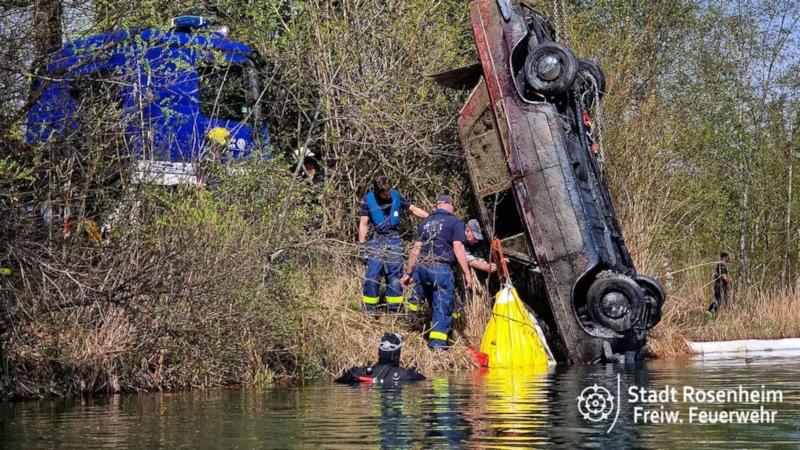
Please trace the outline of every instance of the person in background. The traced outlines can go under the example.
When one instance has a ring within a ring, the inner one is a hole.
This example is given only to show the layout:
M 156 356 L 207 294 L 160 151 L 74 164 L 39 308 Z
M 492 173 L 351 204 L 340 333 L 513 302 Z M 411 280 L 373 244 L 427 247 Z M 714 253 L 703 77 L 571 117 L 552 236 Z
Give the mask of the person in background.
M 323 172 L 318 161 L 315 153 L 304 146 L 295 151 L 295 157 L 298 161 L 302 157 L 302 170 L 301 174 L 308 183 L 312 185 L 316 185 L 322 183 L 323 179 Z
M 402 211 L 407 210 L 417 217 L 424 219 L 428 217 L 427 212 L 413 205 L 394 189 L 385 176 L 379 176 L 374 179 L 373 188 L 363 199 L 358 213 L 359 218 L 358 243 L 364 244 L 363 253 L 367 263 L 362 295 L 363 305 L 367 313 L 374 313 L 380 299 L 380 287 L 382 279 L 386 280 L 385 300 L 390 312 L 399 312 L 404 300 L 401 281 L 403 260 L 403 248 L 398 229 Z
M 204 188 L 212 191 L 217 189 L 220 183 L 223 173 L 222 162 L 231 141 L 231 136 L 229 131 L 222 127 L 214 127 L 207 132 L 203 156 L 197 166 L 197 175 L 196 182 L 198 187 Z
M 323 178 L 323 173 L 317 161 L 312 153 L 311 155 L 304 158 L 303 165 L 303 171 L 306 177 L 310 184 L 318 184 L 322 182 Z
M 708 309 L 711 313 L 716 313 L 721 306 L 728 303 L 729 299 L 729 286 L 732 280 L 732 279 L 728 271 L 728 264 L 730 260 L 729 254 L 725 252 L 720 252 L 720 261 L 715 265 L 713 283 L 714 283 L 713 300 Z
M 412 299 L 408 303 L 409 312 L 418 312 L 420 304 L 427 299 L 432 303 L 432 318 L 428 344 L 431 349 L 446 349 L 448 336 L 452 320 L 452 310 L 455 291 L 454 273 L 451 266 L 457 261 L 463 273 L 467 290 L 472 286 L 472 277 L 468 265 L 464 248 L 464 224 L 453 215 L 454 208 L 452 198 L 446 194 L 437 198 L 436 209 L 419 225 L 415 243 L 408 260 L 402 284 L 407 284 L 413 275 L 414 286 Z

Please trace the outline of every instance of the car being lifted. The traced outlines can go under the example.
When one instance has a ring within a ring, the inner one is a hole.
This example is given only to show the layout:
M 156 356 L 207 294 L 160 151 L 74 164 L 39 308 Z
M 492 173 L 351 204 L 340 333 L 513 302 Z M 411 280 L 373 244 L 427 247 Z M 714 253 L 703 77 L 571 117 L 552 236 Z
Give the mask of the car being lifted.
M 591 110 L 605 92 L 605 77 L 597 65 L 589 60 L 578 60 L 569 48 L 556 42 L 556 34 L 548 21 L 529 7 L 512 0 L 472 0 L 469 9 L 480 64 L 439 74 L 433 77 L 446 86 L 473 89 L 458 119 L 459 132 L 484 225 L 501 240 L 508 256 L 531 276 L 541 277 L 542 292 L 547 299 L 546 312 L 540 313 L 550 329 L 550 343 L 562 359 L 574 363 L 589 363 L 604 360 L 637 360 L 650 329 L 660 321 L 665 294 L 661 285 L 652 278 L 638 274 L 627 249 L 598 159 L 599 144 L 593 140 Z

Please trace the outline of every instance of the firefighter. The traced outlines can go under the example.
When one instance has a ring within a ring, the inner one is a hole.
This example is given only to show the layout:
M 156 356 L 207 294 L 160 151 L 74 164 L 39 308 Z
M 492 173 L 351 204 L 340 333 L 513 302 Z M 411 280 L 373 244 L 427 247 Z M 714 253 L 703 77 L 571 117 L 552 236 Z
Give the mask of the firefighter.
M 436 209 L 419 225 L 415 243 L 410 255 L 402 284 L 407 284 L 412 277 L 414 282 L 413 295 L 408 305 L 409 311 L 418 312 L 420 304 L 426 299 L 431 301 L 432 311 L 431 330 L 429 334 L 429 347 L 433 349 L 445 349 L 452 319 L 452 311 L 455 287 L 452 264 L 457 261 L 463 274 L 467 289 L 471 288 L 472 278 L 468 265 L 464 248 L 465 234 L 465 224 L 453 215 L 454 208 L 452 198 L 446 194 L 437 198 Z
M 709 312 L 716 313 L 721 306 L 729 302 L 729 285 L 732 279 L 728 272 L 728 264 L 730 259 L 729 254 L 725 252 L 720 252 L 720 261 L 715 265 L 714 272 L 714 277 L 713 281 L 714 285 L 714 296 L 711 304 L 708 309 Z
M 488 261 L 487 250 L 484 237 L 481 231 L 479 223 L 476 219 L 471 219 L 466 223 L 465 230 L 465 236 L 466 238 L 464 246 L 467 260 L 469 267 L 478 271 L 479 280 L 478 284 L 482 284 L 484 279 L 481 275 L 481 272 L 488 275 L 497 271 L 497 265 Z M 470 295 L 475 295 L 475 292 L 467 291 L 463 296 L 457 291 L 453 308 L 452 319 L 457 320 L 462 316 L 467 302 Z M 462 285 L 458 281 L 456 285 Z
M 479 223 L 476 219 L 470 219 L 465 226 L 465 251 L 468 264 L 471 268 L 488 273 L 494 273 L 497 269 L 496 263 L 490 263 L 486 258 L 485 249 L 482 244 L 484 237 L 481 231 Z
M 334 382 L 346 384 L 364 383 L 381 384 L 394 384 L 405 381 L 417 381 L 422 380 L 426 378 L 413 368 L 406 368 L 400 367 L 400 358 L 403 341 L 399 334 L 386 332 L 383 336 L 379 345 L 378 353 L 379 357 L 377 363 L 370 366 L 352 367 Z
M 464 246 L 467 260 L 469 267 L 483 273 L 488 274 L 496 272 L 497 268 L 496 264 L 489 262 L 483 235 L 481 231 L 479 223 L 476 219 L 471 219 L 466 223 L 465 230 L 465 236 L 466 238 Z M 462 316 L 466 305 L 467 299 L 472 293 L 467 290 L 462 297 L 461 293 L 457 291 L 453 308 L 452 319 L 457 320 Z M 462 284 L 459 279 L 458 274 L 456 274 L 457 282 L 457 286 Z
M 373 189 L 362 200 L 359 213 L 358 241 L 362 246 L 362 253 L 367 263 L 362 295 L 363 305 L 367 313 L 374 313 L 379 302 L 381 281 L 384 277 L 386 281 L 385 299 L 390 312 L 399 312 L 403 302 L 403 291 L 401 282 L 403 259 L 403 249 L 398 229 L 402 211 L 407 210 L 417 217 L 424 219 L 429 216 L 425 211 L 413 205 L 394 189 L 385 176 L 378 176 L 374 181 Z

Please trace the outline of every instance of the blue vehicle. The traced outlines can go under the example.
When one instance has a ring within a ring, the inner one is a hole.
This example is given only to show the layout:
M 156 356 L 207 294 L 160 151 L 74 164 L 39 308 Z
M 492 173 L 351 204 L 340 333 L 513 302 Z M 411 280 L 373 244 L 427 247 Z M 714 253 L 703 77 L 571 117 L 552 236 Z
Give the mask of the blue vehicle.
M 44 77 L 34 83 L 33 90 L 42 92 L 28 115 L 26 141 L 32 145 L 78 132 L 82 124 L 81 105 L 101 94 L 109 98 L 119 114 L 125 146 L 135 162 L 134 181 L 168 185 L 194 181 L 196 164 L 209 156 L 209 150 L 214 144 L 227 150 L 220 156 L 223 160 L 244 158 L 253 155 L 266 156 L 269 134 L 263 120 L 261 105 L 264 95 L 257 76 L 260 59 L 251 46 L 228 39 L 227 27 L 213 29 L 210 20 L 197 16 L 184 16 L 173 19 L 169 31 L 155 28 L 121 30 L 100 34 L 65 44 L 50 60 Z

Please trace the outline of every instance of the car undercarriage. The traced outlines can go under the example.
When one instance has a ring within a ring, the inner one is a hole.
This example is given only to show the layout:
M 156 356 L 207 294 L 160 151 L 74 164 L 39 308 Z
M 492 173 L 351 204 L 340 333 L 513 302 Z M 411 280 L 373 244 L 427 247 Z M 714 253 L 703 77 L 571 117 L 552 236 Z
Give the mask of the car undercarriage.
M 595 134 L 592 112 L 599 106 L 606 88 L 603 72 L 594 61 L 577 59 L 570 49 L 556 41 L 556 34 L 548 20 L 524 4 L 506 0 L 473 0 L 470 4 L 470 16 L 480 63 L 435 75 L 434 79 L 449 87 L 473 90 L 458 119 L 459 132 L 482 222 L 491 234 L 499 238 L 526 286 L 531 286 L 534 299 L 547 299 L 531 305 L 550 330 L 550 344 L 561 359 L 575 364 L 615 360 L 635 361 L 640 355 L 649 330 L 660 321 L 665 294 L 660 284 L 652 278 L 638 274 L 625 242 L 601 167 L 602 147 Z

